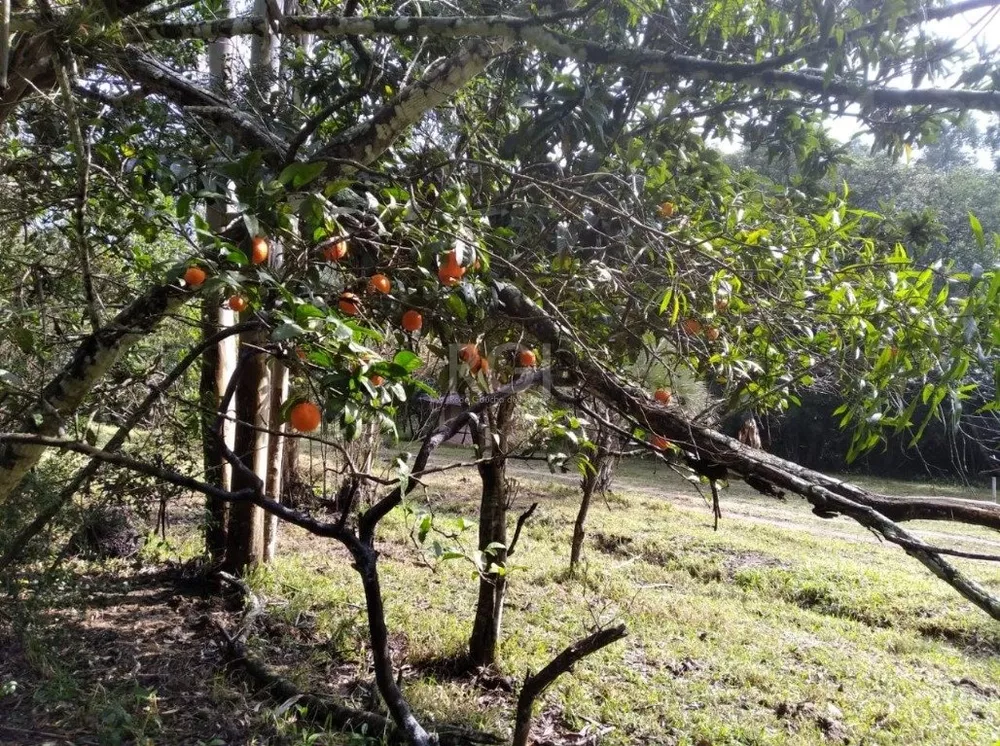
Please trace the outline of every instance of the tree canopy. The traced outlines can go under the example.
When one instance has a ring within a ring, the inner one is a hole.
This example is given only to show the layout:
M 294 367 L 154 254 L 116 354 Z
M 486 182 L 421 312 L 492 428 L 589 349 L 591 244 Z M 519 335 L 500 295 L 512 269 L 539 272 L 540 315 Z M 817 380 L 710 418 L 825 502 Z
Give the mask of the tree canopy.
M 945 501 L 898 500 L 871 494 L 744 446 L 715 429 L 731 413 L 782 410 L 812 385 L 837 393 L 842 426 L 853 429 L 852 456 L 874 448 L 889 431 L 917 440 L 933 417 L 951 416 L 971 399 L 985 413 L 997 407 L 994 392 L 975 400 L 977 371 L 992 382 L 1000 336 L 1000 270 L 928 260 L 913 232 L 895 230 L 871 206 L 852 203 L 850 185 L 809 191 L 729 166 L 710 143 L 736 136 L 755 149 L 779 143 L 807 172 L 824 175 L 845 153 L 822 129 L 825 115 L 852 115 L 889 159 L 938 134 L 943 118 L 966 110 L 1000 113 L 1000 77 L 995 50 L 939 35 L 934 22 L 997 9 L 998 2 L 691 2 L 483 3 L 261 2 L 237 17 L 224 2 L 90 2 L 60 5 L 41 0 L 11 15 L 0 109 L 2 225 L 10 250 L 1 257 L 0 500 L 8 500 L 48 448 L 68 449 L 240 505 L 253 506 L 346 544 L 363 575 L 368 601 L 379 598 L 373 546 L 378 523 L 413 486 L 434 447 L 495 403 L 487 396 L 430 435 L 384 496 L 363 507 L 350 501 L 339 522 L 324 521 L 278 502 L 248 461 L 269 423 L 264 405 L 246 403 L 262 388 L 244 375 L 219 391 L 221 420 L 234 402 L 242 426 L 225 454 L 234 473 L 231 486 L 66 436 L 69 421 L 129 419 L 137 403 L 116 401 L 121 382 L 145 382 L 191 352 L 195 327 L 212 330 L 189 301 L 242 313 L 241 371 L 274 359 L 292 373 L 293 396 L 278 397 L 284 413 L 300 399 L 316 402 L 335 442 L 350 442 L 368 422 L 392 431 L 398 406 L 428 385 L 414 375 L 424 358 L 453 356 L 463 343 L 513 346 L 472 372 L 471 390 L 504 400 L 547 379 L 539 373 L 520 375 L 511 349 L 534 348 L 564 400 L 601 400 L 618 419 L 605 425 L 680 461 L 713 483 L 732 472 L 765 491 L 792 490 L 826 513 L 844 513 L 899 545 L 998 619 L 1000 602 L 898 522 L 920 518 L 1000 526 L 1000 510 Z M 697 411 L 655 401 L 634 372 L 638 359 L 660 361 L 667 377 L 697 380 L 709 394 Z M 428 742 L 393 684 L 391 662 L 377 674 L 393 718 L 414 743 Z M 211 439 L 215 405 L 185 410 Z M 996 241 L 974 216 L 969 229 L 980 249 Z M 389 652 L 384 622 L 372 624 L 372 644 Z

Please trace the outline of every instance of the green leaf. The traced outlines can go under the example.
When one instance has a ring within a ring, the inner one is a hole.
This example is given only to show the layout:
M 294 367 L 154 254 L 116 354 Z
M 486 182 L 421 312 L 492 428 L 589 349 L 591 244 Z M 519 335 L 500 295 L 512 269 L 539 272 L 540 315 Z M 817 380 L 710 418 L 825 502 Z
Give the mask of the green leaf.
M 185 193 L 178 199 L 176 207 L 176 213 L 179 220 L 185 221 L 189 219 L 191 215 L 191 205 L 194 197 L 189 193 Z
M 277 326 L 272 333 L 272 339 L 279 342 L 288 340 L 306 333 L 306 330 L 297 324 L 290 322 L 286 322 Z
M 316 162 L 312 163 L 295 163 L 288 166 L 282 171 L 278 178 L 278 182 L 284 185 L 290 184 L 295 188 L 301 187 L 309 183 L 319 177 L 327 166 L 324 162 Z
M 408 373 L 412 373 L 418 369 L 423 365 L 423 361 L 419 356 L 412 352 L 407 350 L 400 350 L 394 357 L 392 362 L 401 367 Z
M 981 248 L 985 248 L 985 235 L 981 224 L 977 217 L 970 211 L 968 214 L 970 226 L 976 240 L 977 245 Z
M 227 253 L 226 257 L 227 261 L 242 267 L 243 266 L 249 266 L 249 260 L 245 253 L 239 250 L 234 250 Z
M 446 300 L 446 305 L 449 311 L 451 311 L 453 315 L 463 321 L 467 320 L 468 314 L 468 310 L 466 305 L 459 295 L 451 293 Z

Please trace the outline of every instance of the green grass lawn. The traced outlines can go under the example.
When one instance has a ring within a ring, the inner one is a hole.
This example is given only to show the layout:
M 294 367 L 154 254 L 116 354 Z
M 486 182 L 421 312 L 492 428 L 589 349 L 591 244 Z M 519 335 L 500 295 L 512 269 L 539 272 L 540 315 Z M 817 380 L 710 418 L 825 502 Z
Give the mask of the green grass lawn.
M 614 497 L 593 507 L 583 569 L 572 579 L 566 572 L 570 532 L 578 495 L 573 476 L 551 480 L 546 469 L 517 467 L 517 511 L 533 501 L 541 503 L 514 557 L 502 644 L 503 672 L 517 681 L 597 624 L 626 623 L 630 636 L 581 664 L 548 692 L 538 711 L 556 732 L 601 732 L 600 744 L 819 744 L 832 742 L 882 744 L 993 744 L 1000 736 L 1000 627 L 894 547 L 884 545 L 846 520 L 820 521 L 797 500 L 783 502 L 753 497 L 743 488 L 723 496 L 724 519 L 717 533 L 699 497 L 667 472 L 640 464 L 622 470 Z M 471 678 L 449 676 L 446 661 L 460 656 L 471 626 L 476 584 L 471 565 L 459 559 L 429 566 L 410 538 L 413 519 L 398 509 L 383 523 L 381 564 L 388 616 L 408 696 L 425 721 L 461 721 L 497 732 L 507 732 L 514 696 L 480 687 Z M 290 533 L 280 560 L 256 582 L 289 624 L 307 618 L 315 634 L 328 641 L 323 652 L 287 665 L 285 671 L 305 685 L 318 686 L 314 668 L 335 662 L 364 668 L 363 623 L 359 585 L 342 552 L 325 540 Z M 455 530 L 457 517 L 474 518 L 477 486 L 475 475 L 450 472 L 434 476 L 410 507 L 435 511 L 438 528 Z M 952 545 L 988 541 L 988 532 L 945 533 L 944 526 L 929 526 Z M 1000 590 L 1000 569 L 978 563 L 963 564 L 994 590 Z M 438 456 L 442 463 L 455 455 L 451 448 Z
M 583 566 L 574 578 L 567 575 L 570 533 L 579 495 L 576 474 L 550 474 L 544 463 L 511 464 L 517 497 L 510 520 L 533 501 L 539 503 L 513 558 L 498 676 L 456 672 L 471 626 L 477 579 L 468 560 L 437 561 L 414 544 L 412 531 L 420 511 L 433 511 L 439 541 L 473 549 L 475 528 L 460 531 L 460 519 L 475 520 L 479 482 L 474 470 L 439 472 L 385 519 L 379 533 L 380 564 L 394 656 L 407 695 L 424 723 L 457 722 L 509 736 L 516 691 L 527 670 L 537 670 L 562 648 L 598 625 L 627 624 L 629 637 L 581 663 L 546 693 L 536 710 L 541 744 L 632 744 L 1000 744 L 1000 627 L 895 547 L 880 542 L 848 519 L 820 520 L 799 499 L 764 499 L 737 482 L 723 492 L 723 521 L 713 532 L 710 511 L 694 488 L 667 469 L 647 461 L 622 464 L 614 494 L 592 506 Z M 294 725 L 295 702 L 279 707 L 224 674 L 213 641 L 215 623 L 231 627 L 238 615 L 215 596 L 179 591 L 175 579 L 157 577 L 165 556 L 184 559 L 201 551 L 196 526 L 200 500 L 186 505 L 187 524 L 173 523 L 168 547 L 149 548 L 141 564 L 67 561 L 50 585 L 29 598 L 30 619 L 0 608 L 0 743 L 35 743 L 24 734 L 60 735 L 67 744 L 362 744 L 360 740 Z M 253 653 L 304 689 L 362 707 L 381 707 L 371 680 L 361 587 L 344 551 L 331 541 L 287 528 L 275 564 L 251 578 L 267 605 L 249 640 Z M 922 522 L 910 526 L 939 544 L 1000 553 L 996 532 Z M 982 495 L 951 486 L 869 482 L 874 489 L 902 494 Z M 1000 594 L 1000 567 L 961 560 L 961 566 Z M 446 446 L 434 458 L 440 465 L 469 458 L 464 450 Z

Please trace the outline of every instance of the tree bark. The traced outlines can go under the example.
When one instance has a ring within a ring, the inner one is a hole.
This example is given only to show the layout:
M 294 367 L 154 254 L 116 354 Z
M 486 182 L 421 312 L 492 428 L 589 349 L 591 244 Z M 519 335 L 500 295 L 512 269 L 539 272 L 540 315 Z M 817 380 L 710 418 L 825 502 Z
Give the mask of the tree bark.
M 581 501 L 575 521 L 571 546 L 570 573 L 573 573 L 580 559 L 585 538 L 585 525 L 590 505 L 595 494 L 607 492 L 610 488 L 616 459 L 613 453 L 614 435 L 607 427 L 598 424 L 598 434 L 596 444 L 596 450 L 590 460 L 589 467 L 581 482 Z
M 267 356 L 262 351 L 249 356 L 239 368 L 236 386 L 236 414 L 237 422 L 234 452 L 239 461 L 250 473 L 245 473 L 240 469 L 233 469 L 232 482 L 233 491 L 259 488 L 265 484 L 267 474 L 270 380 Z M 250 501 L 240 501 L 230 505 L 227 529 L 227 542 L 224 569 L 234 574 L 243 574 L 247 569 L 264 562 L 264 511 Z M 255 350 L 262 348 L 267 340 L 264 331 L 252 331 L 241 336 L 241 346 L 246 349 Z
M 284 436 L 276 433 L 283 433 L 286 426 L 281 416 L 281 408 L 288 395 L 289 383 L 289 369 L 275 358 L 271 363 L 271 382 L 269 419 L 271 434 L 269 438 L 265 485 L 265 492 L 277 500 L 281 499 L 284 479 L 285 451 L 287 440 Z M 264 558 L 265 563 L 273 561 L 276 553 L 279 522 L 277 516 L 269 514 L 265 517 Z
M 236 351 L 236 338 L 227 337 L 222 343 L 207 350 L 202 360 L 201 379 L 201 432 L 205 478 L 207 482 L 224 490 L 231 489 L 231 466 L 224 457 L 215 430 L 218 409 L 232 373 Z M 211 562 L 216 565 L 224 562 L 229 504 L 214 496 L 206 496 L 206 522 L 205 533 L 206 549 Z M 210 87 L 223 95 L 229 86 L 230 40 L 218 39 L 208 45 L 208 60 Z M 220 308 L 217 299 L 204 299 L 202 306 L 202 337 L 206 338 L 218 329 L 233 325 L 233 312 Z M 211 230 L 219 234 L 225 230 L 228 220 L 227 207 L 224 200 L 212 199 L 206 205 L 206 220 Z M 234 446 L 234 428 L 228 418 L 223 427 L 223 438 L 230 449 Z M 230 14 L 229 2 L 224 2 L 219 12 L 224 18 Z M 223 193 L 227 191 L 224 183 L 215 190 Z
M 209 484 L 227 490 L 231 488 L 231 468 L 224 458 L 214 429 L 222 393 L 227 382 L 223 376 L 222 343 L 208 347 L 202 358 L 200 381 L 201 433 L 204 478 Z M 226 546 L 226 530 L 228 503 L 214 496 L 206 496 L 206 515 L 205 538 L 206 550 L 212 563 L 217 564 L 223 560 Z M 205 299 L 202 304 L 201 321 L 203 339 L 209 338 L 222 324 L 217 301 Z
M 626 636 L 626 630 L 623 624 L 615 627 L 599 630 L 567 647 L 537 674 L 527 676 L 517 701 L 516 716 L 512 746 L 527 746 L 530 733 L 532 711 L 535 700 L 562 674 L 570 671 L 575 664 L 587 656 Z
M 506 528 L 508 504 L 508 483 L 506 475 L 506 451 L 507 431 L 512 418 L 515 398 L 502 401 L 490 414 L 490 433 L 480 427 L 473 427 L 480 459 L 486 450 L 486 440 L 490 442 L 491 458 L 479 464 L 478 468 L 482 484 L 479 518 L 479 550 L 482 554 L 484 567 L 480 576 L 478 595 L 473 626 L 469 644 L 469 659 L 475 666 L 489 666 L 497 663 L 497 650 L 499 642 L 506 585 L 507 537 Z
M 377 566 L 377 551 L 353 540 L 348 543 L 363 585 L 376 680 L 379 691 L 394 721 L 405 734 L 410 742 L 416 746 L 429 746 L 432 742 L 430 736 L 413 715 L 395 677 Z
M 490 573 L 489 567 L 504 568 L 507 557 L 506 549 L 487 549 L 492 544 L 497 543 L 506 547 L 507 494 L 505 460 L 489 461 L 479 465 L 482 487 L 479 521 L 479 550 L 484 553 L 484 568 L 479 580 L 479 587 L 474 622 L 469 645 L 470 661 L 477 666 L 488 666 L 496 663 L 506 584 L 505 576 L 495 571 Z

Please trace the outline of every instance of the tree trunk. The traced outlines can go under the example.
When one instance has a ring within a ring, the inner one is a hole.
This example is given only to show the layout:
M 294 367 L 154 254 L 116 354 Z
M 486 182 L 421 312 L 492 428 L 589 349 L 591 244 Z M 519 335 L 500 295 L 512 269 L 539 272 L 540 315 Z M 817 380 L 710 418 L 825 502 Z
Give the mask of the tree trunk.
M 227 490 L 230 483 L 229 465 L 224 458 L 214 430 L 221 399 L 221 386 L 225 385 L 221 380 L 221 344 L 210 347 L 202 356 L 200 382 L 201 430 L 203 465 L 205 482 Z M 206 517 L 205 536 L 206 550 L 212 563 L 217 564 L 223 560 L 226 544 L 227 502 L 208 496 L 206 500 Z M 205 299 L 202 304 L 201 315 L 201 328 L 203 340 L 216 332 L 221 320 L 217 301 Z
M 208 483 L 223 489 L 229 489 L 231 485 L 231 465 L 224 459 L 215 428 L 218 408 L 229 381 L 235 361 L 237 340 L 231 337 L 206 351 L 202 359 L 201 378 L 202 438 L 205 479 Z M 222 564 L 226 549 L 226 534 L 229 508 L 227 503 L 217 498 L 206 497 L 206 549 L 212 564 Z M 230 39 L 219 38 L 208 45 L 208 61 L 210 85 L 217 92 L 225 94 L 229 83 Z M 220 308 L 217 301 L 206 299 L 202 303 L 202 336 L 205 338 L 216 332 L 216 327 L 224 328 L 233 324 L 234 318 L 232 311 Z M 206 206 L 206 220 L 211 230 L 220 234 L 225 230 L 228 218 L 225 200 L 209 200 Z M 234 445 L 234 424 L 227 419 L 222 428 L 223 438 L 231 449 Z M 221 16 L 229 16 L 229 4 L 225 1 L 220 11 Z M 215 190 L 224 193 L 227 187 L 223 184 Z M 234 411 L 231 404 L 230 413 Z
M 269 422 L 272 433 L 269 438 L 265 490 L 266 494 L 275 500 L 281 501 L 284 471 L 286 438 L 281 435 L 273 435 L 284 432 L 285 424 L 281 416 L 281 408 L 288 395 L 289 381 L 289 370 L 278 360 L 271 360 L 271 382 Z M 265 517 L 265 539 L 264 562 L 271 562 L 275 557 L 279 522 L 276 515 L 270 514 Z
M 573 573 L 580 559 L 585 538 L 585 523 L 593 495 L 606 493 L 611 487 L 616 459 L 613 452 L 614 436 L 609 429 L 599 426 L 595 452 L 590 461 L 590 467 L 581 481 L 581 502 L 575 522 L 571 546 L 570 573 Z
M 479 521 L 479 549 L 483 554 L 484 567 L 481 575 L 473 628 L 470 638 L 469 653 L 471 662 L 479 667 L 496 664 L 506 585 L 506 575 L 496 570 L 505 568 L 507 557 L 506 521 L 510 495 L 506 472 L 509 432 L 513 419 L 516 398 L 512 397 L 487 410 L 489 429 L 470 424 L 476 445 L 477 457 L 482 460 L 489 444 L 490 458 L 479 465 L 482 488 Z
M 506 529 L 507 501 L 506 458 L 499 458 L 479 465 L 482 487 L 479 523 L 479 550 L 484 553 L 484 568 L 480 580 L 474 623 L 469 646 L 470 661 L 476 666 L 488 666 L 496 663 L 506 584 L 505 575 L 489 571 L 490 566 L 504 567 L 507 556 L 506 548 L 486 549 L 492 544 L 497 543 L 506 547 L 507 541 Z
M 270 381 L 268 361 L 264 353 L 249 355 L 239 370 L 239 379 L 236 385 L 236 412 L 237 422 L 234 452 L 243 467 L 233 469 L 232 486 L 233 491 L 266 485 L 269 437 L 266 431 L 269 425 Z M 264 562 L 264 511 L 248 501 L 237 501 L 229 507 L 225 569 L 234 574 L 243 573 L 246 569 Z M 244 349 L 253 350 L 263 347 L 266 342 L 266 333 L 256 330 L 241 335 L 241 345 Z

